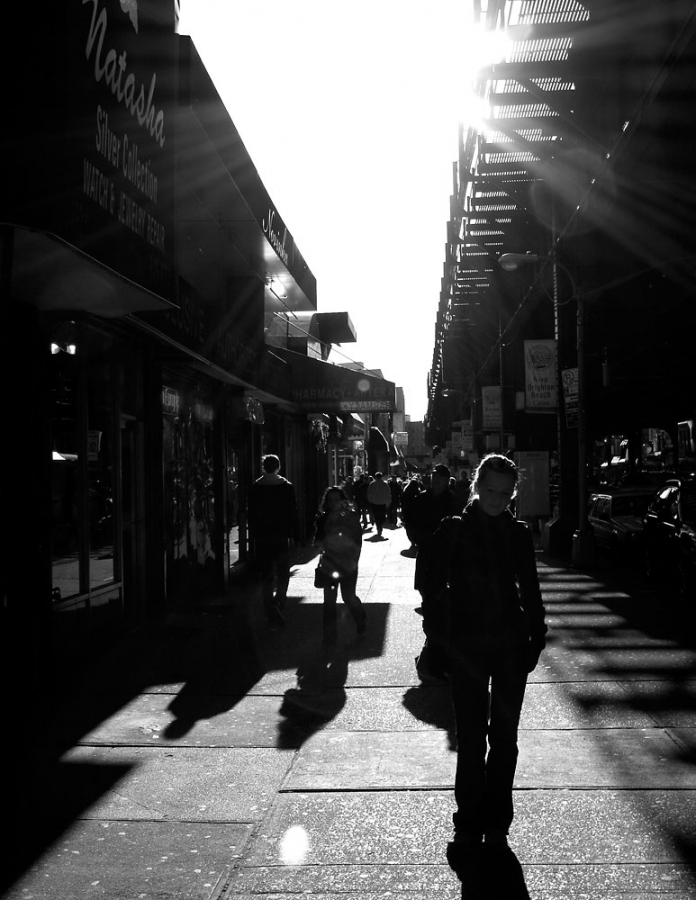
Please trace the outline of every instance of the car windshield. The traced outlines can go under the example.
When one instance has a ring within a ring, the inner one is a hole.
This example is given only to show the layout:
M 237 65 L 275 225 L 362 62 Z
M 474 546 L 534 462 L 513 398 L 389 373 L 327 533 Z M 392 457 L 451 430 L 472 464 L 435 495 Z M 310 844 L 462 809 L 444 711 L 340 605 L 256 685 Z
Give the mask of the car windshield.
M 622 496 L 614 497 L 612 503 L 612 513 L 613 517 L 622 516 L 643 516 L 647 510 L 651 498 L 649 495 L 641 496 Z

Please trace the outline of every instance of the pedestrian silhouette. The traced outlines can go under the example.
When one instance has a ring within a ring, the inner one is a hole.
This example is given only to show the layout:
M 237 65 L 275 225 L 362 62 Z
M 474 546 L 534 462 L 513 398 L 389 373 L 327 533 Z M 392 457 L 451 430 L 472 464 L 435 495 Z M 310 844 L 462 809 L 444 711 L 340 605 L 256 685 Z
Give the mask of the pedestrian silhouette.
M 434 537 L 431 563 L 425 576 L 423 613 L 425 633 L 445 652 L 456 722 L 457 748 L 455 787 L 454 837 L 447 854 L 450 859 L 478 851 L 485 840 L 486 848 L 506 848 L 509 829 L 513 820 L 513 785 L 518 754 L 518 726 L 529 672 L 535 668 L 545 643 L 546 626 L 531 532 L 524 523 L 514 519 L 508 508 L 517 490 L 519 471 L 510 458 L 492 453 L 479 463 L 472 485 L 472 498 L 461 516 L 445 518 Z
M 410 546 L 407 551 L 404 551 L 404 555 L 409 555 L 416 556 L 417 552 L 412 526 L 413 506 L 413 502 L 416 496 L 421 493 L 423 489 L 420 480 L 417 476 L 413 476 L 403 488 L 401 499 L 401 513 L 402 523 L 405 529 L 410 542 Z
M 358 515 L 348 501 L 344 491 L 339 486 L 328 487 L 324 493 L 315 522 L 314 542 L 322 548 L 316 572 L 315 586 L 322 588 L 324 593 L 323 610 L 323 644 L 330 647 L 337 641 L 337 595 L 340 587 L 341 596 L 354 621 L 359 635 L 364 633 L 366 625 L 366 612 L 356 592 L 358 573 L 358 565 L 362 547 L 362 532 Z
M 253 483 L 249 499 L 249 524 L 255 562 L 260 573 L 263 603 L 266 616 L 272 628 L 277 628 L 285 624 L 284 609 L 290 576 L 289 544 L 291 539 L 297 540 L 299 535 L 297 503 L 292 483 L 280 475 L 280 458 L 270 453 L 262 459 L 264 474 Z
M 428 600 L 423 590 L 431 560 L 435 532 L 445 517 L 460 514 L 465 504 L 451 492 L 449 485 L 450 481 L 450 470 L 445 464 L 437 464 L 433 470 L 428 488 L 417 495 L 409 506 L 408 519 L 408 533 L 417 548 L 414 586 L 421 594 L 423 605 L 416 610 L 422 613 Z M 424 681 L 442 681 L 446 676 L 444 657 L 438 644 L 438 636 L 426 637 L 422 651 L 417 658 L 416 665 L 419 676 Z
M 378 471 L 374 473 L 374 480 L 368 485 L 367 492 L 367 498 L 374 521 L 378 537 L 382 537 L 384 525 L 387 519 L 388 512 L 392 501 L 392 493 L 387 482 L 384 479 L 382 472 Z

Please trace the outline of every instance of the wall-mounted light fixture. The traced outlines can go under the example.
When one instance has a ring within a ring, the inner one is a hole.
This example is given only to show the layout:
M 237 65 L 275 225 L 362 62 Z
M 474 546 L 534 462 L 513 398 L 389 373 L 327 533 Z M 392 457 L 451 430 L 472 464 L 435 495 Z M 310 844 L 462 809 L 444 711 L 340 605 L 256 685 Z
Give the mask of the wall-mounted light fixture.
M 63 353 L 73 356 L 77 354 L 77 333 L 76 326 L 74 321 L 64 321 L 54 326 L 51 330 L 51 336 L 50 351 L 52 355 Z
M 51 354 L 55 355 L 61 352 L 65 352 L 69 355 L 75 355 L 77 351 L 77 346 L 73 343 L 55 343 L 55 342 L 50 345 Z
M 283 284 L 279 280 L 272 277 L 273 276 L 268 276 L 267 283 L 270 291 L 278 300 L 283 301 L 289 297 Z

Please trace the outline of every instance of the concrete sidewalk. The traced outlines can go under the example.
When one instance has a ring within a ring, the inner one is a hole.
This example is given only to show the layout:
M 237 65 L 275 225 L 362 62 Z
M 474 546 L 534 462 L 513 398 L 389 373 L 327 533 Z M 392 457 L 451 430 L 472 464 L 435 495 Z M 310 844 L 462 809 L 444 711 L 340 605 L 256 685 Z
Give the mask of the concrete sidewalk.
M 247 898 L 258 895 L 406 896 L 410 899 L 517 896 L 542 900 L 696 898 L 696 675 L 692 622 L 648 593 L 629 572 L 607 570 L 592 578 L 539 556 L 539 568 L 550 625 L 549 644 L 530 683 L 523 715 L 510 854 L 496 859 L 484 858 L 459 880 L 445 860 L 453 806 L 454 738 L 447 688 L 420 685 L 413 664 L 423 639 L 405 533 L 401 529 L 385 531 L 386 541 L 365 533 L 358 590 L 369 611 L 367 634 L 358 639 L 341 603 L 339 647 L 329 653 L 321 647 L 321 594 L 313 585 L 313 560 L 294 567 L 285 630 L 274 634 L 266 628 L 257 597 L 174 618 L 153 635 L 130 637 L 96 661 L 73 692 L 57 696 L 50 716 L 42 715 L 29 737 L 17 735 L 21 804 L 14 811 L 4 897 L 14 898 Z

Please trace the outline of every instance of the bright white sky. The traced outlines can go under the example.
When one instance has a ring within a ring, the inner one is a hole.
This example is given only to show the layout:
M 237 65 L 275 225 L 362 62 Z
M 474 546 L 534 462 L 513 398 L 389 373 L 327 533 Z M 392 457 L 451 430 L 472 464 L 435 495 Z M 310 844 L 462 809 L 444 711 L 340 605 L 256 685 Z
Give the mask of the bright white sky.
M 340 346 L 330 357 L 334 362 L 360 361 L 404 389 L 407 415 L 418 422 L 427 410 L 427 374 L 431 365 L 458 134 L 458 124 L 463 115 L 471 53 L 470 2 L 462 0 L 181 0 L 180 33 L 190 35 L 273 201 L 317 281 L 319 312 L 347 311 L 357 331 L 357 342 Z

